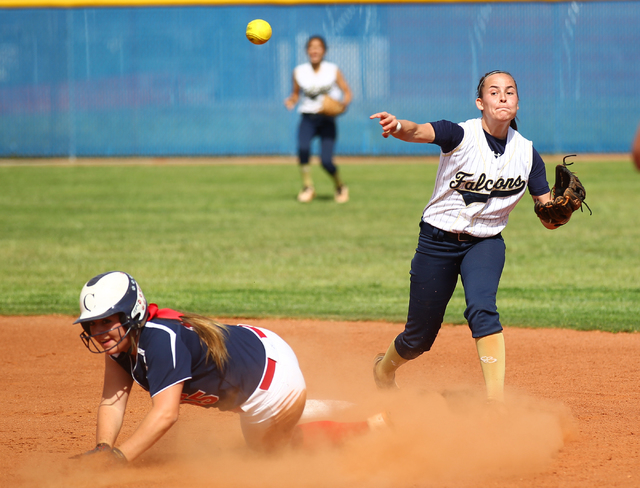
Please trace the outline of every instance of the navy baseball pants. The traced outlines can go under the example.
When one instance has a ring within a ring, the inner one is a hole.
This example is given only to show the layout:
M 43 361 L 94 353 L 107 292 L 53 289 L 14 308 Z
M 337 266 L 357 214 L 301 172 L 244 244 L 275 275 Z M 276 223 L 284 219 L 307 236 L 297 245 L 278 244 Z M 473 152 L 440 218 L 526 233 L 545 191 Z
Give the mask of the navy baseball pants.
M 309 164 L 311 145 L 312 139 L 318 135 L 320 138 L 320 155 L 321 163 L 324 168 L 330 175 L 334 175 L 338 171 L 333 162 L 333 155 L 337 132 L 335 118 L 319 114 L 302 114 L 301 120 L 298 133 L 298 154 L 300 164 Z
M 464 315 L 475 339 L 502 331 L 496 304 L 497 291 L 505 260 L 505 242 L 500 234 L 492 237 L 460 242 L 455 235 L 441 231 L 425 222 L 421 222 L 421 230 L 417 249 L 411 264 L 410 298 L 407 322 L 404 331 L 395 338 L 395 346 L 399 355 L 406 359 L 414 359 L 431 348 L 441 327 L 446 308 L 456 286 L 459 274 L 464 288 L 466 304 Z

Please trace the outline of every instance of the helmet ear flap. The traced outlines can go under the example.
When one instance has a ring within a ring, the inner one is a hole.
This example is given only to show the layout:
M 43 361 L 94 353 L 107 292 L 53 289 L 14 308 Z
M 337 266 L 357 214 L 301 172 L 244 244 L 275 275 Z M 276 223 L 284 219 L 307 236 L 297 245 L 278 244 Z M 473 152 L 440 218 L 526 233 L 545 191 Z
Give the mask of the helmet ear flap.
M 118 315 L 120 323 L 126 330 L 130 329 L 132 325 L 132 322 L 130 318 L 124 312 L 119 312 Z
M 131 277 L 131 290 L 134 295 L 134 302 L 128 314 L 130 321 L 130 326 L 134 329 L 138 329 L 143 327 L 146 321 L 148 314 L 148 304 L 138 284 Z

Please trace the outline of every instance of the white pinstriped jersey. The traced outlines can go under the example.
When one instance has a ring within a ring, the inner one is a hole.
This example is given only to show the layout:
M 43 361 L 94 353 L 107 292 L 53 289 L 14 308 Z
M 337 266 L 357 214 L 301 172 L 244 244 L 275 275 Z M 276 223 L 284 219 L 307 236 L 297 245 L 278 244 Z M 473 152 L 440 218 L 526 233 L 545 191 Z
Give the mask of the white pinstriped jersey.
M 510 213 L 524 194 L 532 167 L 533 153 L 532 143 L 510 127 L 509 129 L 504 154 L 497 157 L 489 146 L 482 127 L 481 118 L 476 118 L 459 124 L 464 130 L 464 137 L 461 143 L 449 153 L 441 153 L 434 191 L 430 200 L 423 212 L 423 220 L 444 231 L 470 234 L 477 237 L 488 237 L 500 233 L 506 225 Z
M 337 65 L 326 61 L 322 61 L 318 71 L 314 71 L 311 63 L 307 63 L 297 66 L 294 70 L 294 77 L 300 88 L 300 101 L 297 112 L 314 114 L 320 111 L 324 97 L 327 94 L 333 98 L 341 101 L 343 96 L 342 92 L 336 83 L 338 69 Z

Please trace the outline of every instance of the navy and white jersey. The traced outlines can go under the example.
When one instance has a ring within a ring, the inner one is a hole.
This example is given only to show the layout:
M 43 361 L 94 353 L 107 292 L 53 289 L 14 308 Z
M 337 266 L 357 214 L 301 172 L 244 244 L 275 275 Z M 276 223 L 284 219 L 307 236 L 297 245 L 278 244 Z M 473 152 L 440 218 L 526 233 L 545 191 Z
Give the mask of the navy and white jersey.
M 195 331 L 184 325 L 179 319 L 180 313 L 169 309 L 158 310 L 154 303 L 149 308 L 152 315 L 140 332 L 136 357 L 124 353 L 112 358 L 130 374 L 136 382 L 152 396 L 180 382 L 184 382 L 181 402 L 207 407 L 214 407 L 224 410 L 236 409 L 245 402 L 258 387 L 265 369 L 267 358 L 265 348 L 260 338 L 251 329 L 241 326 L 227 326 L 227 334 L 226 345 L 229 356 L 228 362 L 223 371 L 219 370 L 214 361 L 207 357 L 207 349 Z
M 300 100 L 298 108 L 298 112 L 302 113 L 313 114 L 317 113 L 321 110 L 325 94 L 341 102 L 344 95 L 337 84 L 337 78 L 338 68 L 336 64 L 326 61 L 322 61 L 317 72 L 313 68 L 311 63 L 305 63 L 294 68 L 294 77 L 300 88 Z
M 509 127 L 506 140 L 498 139 L 484 132 L 480 118 L 457 124 L 447 121 L 432 122 L 436 136 L 433 142 L 441 147 L 440 160 L 433 194 L 423 213 L 423 220 L 444 231 L 470 234 L 477 237 L 488 237 L 496 235 L 502 231 L 507 223 L 509 215 L 523 195 L 527 186 L 532 195 L 539 196 L 549 192 L 544 163 L 530 141 Z

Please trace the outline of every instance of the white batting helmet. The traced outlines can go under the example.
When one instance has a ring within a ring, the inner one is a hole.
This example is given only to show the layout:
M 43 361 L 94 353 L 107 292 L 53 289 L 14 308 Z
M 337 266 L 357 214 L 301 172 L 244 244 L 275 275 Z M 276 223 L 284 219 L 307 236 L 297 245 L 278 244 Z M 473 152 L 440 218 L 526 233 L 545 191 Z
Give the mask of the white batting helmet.
M 143 328 L 147 318 L 147 302 L 140 288 L 135 279 L 125 272 L 117 271 L 110 271 L 96 276 L 88 281 L 84 286 L 81 292 L 79 301 L 80 315 L 74 324 L 81 323 L 85 332 L 80 336 L 88 347 L 91 340 L 90 327 L 86 323 L 108 317 L 115 314 L 120 314 L 121 325 L 127 329 L 127 334 L 132 330 Z M 95 352 L 105 352 L 103 351 L 91 351 Z

